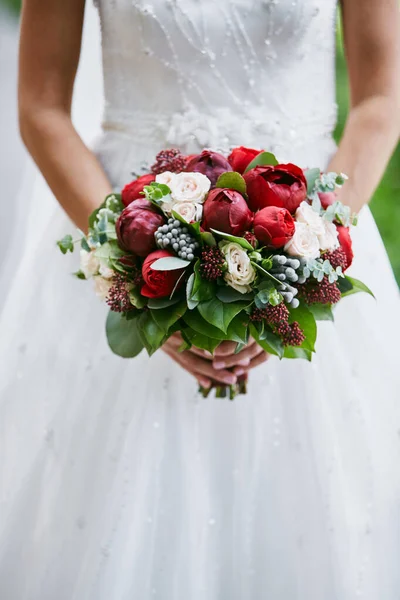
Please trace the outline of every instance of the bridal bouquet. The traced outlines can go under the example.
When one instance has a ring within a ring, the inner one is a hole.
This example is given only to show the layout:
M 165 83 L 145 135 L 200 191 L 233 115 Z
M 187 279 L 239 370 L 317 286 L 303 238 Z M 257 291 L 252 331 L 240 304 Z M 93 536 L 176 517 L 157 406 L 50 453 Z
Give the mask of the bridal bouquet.
M 110 307 L 105 330 L 111 350 L 122 357 L 135 357 L 145 348 L 151 356 L 175 331 L 182 335 L 182 351 L 193 346 L 213 352 L 221 342 L 227 340 L 237 342 L 237 352 L 247 343 L 250 335 L 266 351 L 281 358 L 302 358 L 310 360 L 315 349 L 318 320 L 333 320 L 332 308 L 342 297 L 360 291 L 370 292 L 365 285 L 345 274 L 353 259 L 349 226 L 356 223 L 349 208 L 337 201 L 335 191 L 347 179 L 343 174 L 323 173 L 314 168 L 304 170 L 293 164 L 279 164 L 272 153 L 239 147 L 227 157 L 208 150 L 186 158 L 176 149 L 160 151 L 149 173 L 137 177 L 123 188 L 121 194 L 110 194 L 89 219 L 88 234 L 81 237 L 81 269 L 75 274 L 82 279 L 92 279 L 97 293 Z M 233 397 L 246 388 L 243 381 L 229 388 L 217 386 L 217 395 Z M 73 251 L 75 243 L 69 235 L 57 242 L 62 252 Z

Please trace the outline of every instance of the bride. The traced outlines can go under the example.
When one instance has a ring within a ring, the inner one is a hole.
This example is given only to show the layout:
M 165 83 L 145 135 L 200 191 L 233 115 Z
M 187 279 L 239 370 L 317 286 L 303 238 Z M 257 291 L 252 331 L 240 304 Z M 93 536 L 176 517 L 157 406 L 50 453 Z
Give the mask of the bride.
M 0 321 L 0 596 L 6 600 L 184 600 L 349 600 L 353 598 L 399 600 L 400 492 L 399 321 L 398 290 L 367 203 L 383 173 L 399 134 L 399 14 L 397 0 L 342 0 L 344 35 L 350 76 L 351 108 L 343 139 L 336 149 L 331 136 L 335 121 L 334 65 L 336 0 L 97 0 L 102 36 L 105 107 L 101 134 L 90 150 L 71 123 L 71 103 L 80 50 L 85 0 L 24 1 L 21 30 L 19 104 L 22 137 L 51 189 L 71 220 L 84 230 L 89 215 L 111 189 L 118 189 L 162 148 L 177 146 L 189 154 L 205 146 L 223 150 L 238 144 L 275 151 L 279 159 L 349 174 L 340 199 L 362 214 L 354 236 L 355 259 L 351 272 L 370 286 L 377 297 L 348 297 L 336 311 L 336 324 L 322 323 L 314 363 L 268 360 L 253 344 L 237 356 L 225 345 L 214 358 L 187 352 L 180 356 L 174 339 L 153 357 L 124 361 L 108 351 L 103 330 L 104 309 L 88 288 L 66 274 L 76 268 L 76 257 L 59 257 L 53 243 L 73 225 L 48 201 L 45 187 L 24 189 L 25 234 L 17 223 L 18 245 L 23 247 L 12 278 L 4 288 L 4 307 Z M 207 386 L 211 380 L 231 382 L 243 371 L 250 371 L 250 394 L 233 402 L 197 397 L 194 378 Z M 81 102 L 82 129 L 92 121 L 99 99 L 91 78 L 98 67 L 94 59 L 87 72 L 86 92 Z

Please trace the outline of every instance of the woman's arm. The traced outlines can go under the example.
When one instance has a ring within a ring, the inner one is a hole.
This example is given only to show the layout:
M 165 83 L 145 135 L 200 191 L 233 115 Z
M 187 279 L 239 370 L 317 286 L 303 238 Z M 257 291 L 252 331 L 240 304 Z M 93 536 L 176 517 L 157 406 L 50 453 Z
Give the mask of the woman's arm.
M 87 227 L 88 216 L 112 189 L 103 170 L 93 154 L 85 145 L 72 125 L 71 116 L 71 105 L 74 81 L 79 60 L 85 0 L 24 0 L 22 13 L 19 67 L 19 88 L 18 93 L 20 129 L 23 140 L 57 199 L 74 222 L 84 231 Z
M 398 141 L 400 130 L 400 25 L 398 0 L 341 0 L 345 50 L 348 64 L 351 106 L 344 133 L 337 152 L 329 166 L 329 170 L 347 173 L 349 180 L 341 191 L 341 199 L 357 213 L 370 199 L 383 174 L 389 159 Z

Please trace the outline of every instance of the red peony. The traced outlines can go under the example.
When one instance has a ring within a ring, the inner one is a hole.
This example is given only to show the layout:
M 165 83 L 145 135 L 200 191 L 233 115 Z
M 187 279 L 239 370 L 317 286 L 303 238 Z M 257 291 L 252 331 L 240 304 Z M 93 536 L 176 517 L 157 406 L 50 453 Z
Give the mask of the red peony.
M 250 228 L 253 221 L 253 215 L 247 205 L 246 201 L 240 193 L 234 190 L 219 188 L 215 188 L 210 192 L 204 205 L 203 213 L 204 217 L 203 224 L 204 229 L 208 230 L 212 228 L 233 235 L 241 235 Z
M 267 246 L 274 248 L 281 248 L 292 238 L 295 232 L 295 224 L 294 220 L 289 212 L 286 208 L 281 208 L 273 206 L 269 206 L 256 213 L 254 221 L 254 233 L 259 242 Z
M 268 206 L 274 206 L 286 208 L 293 215 L 302 201 L 306 199 L 307 189 L 307 185 L 305 177 L 302 170 L 294 164 L 281 164 L 276 166 L 258 166 L 243 175 L 246 180 L 249 206 L 254 212 Z
M 227 159 L 221 154 L 207 150 L 203 150 L 200 154 L 193 157 L 187 162 L 186 169 L 187 172 L 200 172 L 209 178 L 212 185 L 215 185 L 218 178 L 221 174 L 228 171 L 232 171 L 232 168 Z
M 338 235 L 338 239 L 340 246 L 344 252 L 346 256 L 347 264 L 347 269 L 351 266 L 354 256 L 352 246 L 352 241 L 349 228 L 339 225 L 337 227 Z
M 122 249 L 141 257 L 147 256 L 156 246 L 154 234 L 158 228 L 165 223 L 165 219 L 147 199 L 143 198 L 133 202 L 123 210 L 116 223 L 116 231 L 119 244 Z
M 246 169 L 250 163 L 261 151 L 240 146 L 234 149 L 229 156 L 228 160 L 233 170 L 242 174 Z
M 158 298 L 168 296 L 170 295 L 183 271 L 182 269 L 163 271 L 152 269 L 152 264 L 157 260 L 161 258 L 174 256 L 174 254 L 166 250 L 158 250 L 151 253 L 144 261 L 142 269 L 142 275 L 145 282 L 141 290 L 143 296 L 151 298 Z
M 134 180 L 128 184 L 124 187 L 121 193 L 122 202 L 124 205 L 126 207 L 134 201 L 143 198 L 143 194 L 141 194 L 145 186 L 150 185 L 151 182 L 155 181 L 155 174 L 146 174 Z

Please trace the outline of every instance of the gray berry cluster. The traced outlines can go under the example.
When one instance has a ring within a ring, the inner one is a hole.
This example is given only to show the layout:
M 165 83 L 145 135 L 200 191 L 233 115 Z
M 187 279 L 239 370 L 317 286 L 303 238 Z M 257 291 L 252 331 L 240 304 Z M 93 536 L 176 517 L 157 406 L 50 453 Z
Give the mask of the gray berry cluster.
M 195 251 L 199 248 L 199 244 L 193 236 L 189 232 L 187 228 L 179 221 L 170 217 L 167 224 L 160 226 L 155 233 L 156 242 L 159 247 L 164 249 L 170 247 L 180 258 L 190 261 L 194 259 Z
M 271 271 L 275 278 L 282 282 L 282 285 L 277 289 L 283 297 L 285 302 L 293 308 L 297 308 L 299 305 L 299 301 L 296 297 L 298 293 L 298 289 L 292 285 L 296 283 L 300 284 L 305 283 L 307 278 L 304 276 L 303 271 L 307 263 L 305 259 L 289 258 L 284 255 L 276 255 L 272 257 L 273 265 Z

